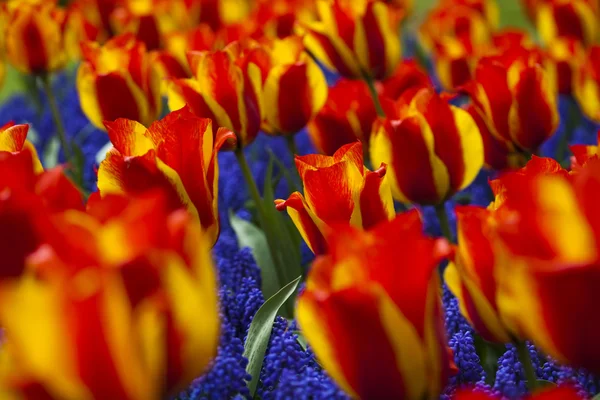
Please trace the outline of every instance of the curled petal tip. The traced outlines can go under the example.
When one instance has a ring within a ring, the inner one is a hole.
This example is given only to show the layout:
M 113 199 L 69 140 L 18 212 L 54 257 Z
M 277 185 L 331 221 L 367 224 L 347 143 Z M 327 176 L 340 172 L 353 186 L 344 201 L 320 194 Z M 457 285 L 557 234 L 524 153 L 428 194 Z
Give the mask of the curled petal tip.
M 283 211 L 287 208 L 286 201 L 281 199 L 276 199 L 275 201 L 274 199 L 275 206 L 278 211 Z
M 382 178 L 386 175 L 387 169 L 387 165 L 384 163 L 382 163 L 380 167 L 374 171 L 373 172 L 377 174 L 380 178 Z

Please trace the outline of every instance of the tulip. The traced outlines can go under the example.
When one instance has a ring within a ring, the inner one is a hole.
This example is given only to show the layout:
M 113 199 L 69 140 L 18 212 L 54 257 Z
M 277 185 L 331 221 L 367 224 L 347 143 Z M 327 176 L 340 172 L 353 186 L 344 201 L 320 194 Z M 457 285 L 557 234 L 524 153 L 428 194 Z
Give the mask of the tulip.
M 27 140 L 27 136 L 29 129 L 29 125 L 23 124 L 19 124 L 15 125 L 12 121 L 0 127 L 0 152 L 17 153 L 26 150 L 31 153 L 35 173 L 40 173 L 44 171 L 35 148 L 31 142 Z
M 382 1 L 376 0 L 359 0 L 350 2 L 342 0 L 317 0 L 317 10 L 320 20 L 309 25 L 305 43 L 310 52 L 329 68 L 348 78 L 383 79 L 392 73 L 401 59 L 401 46 L 398 31 L 401 15 L 399 11 Z
M 277 38 L 283 38 L 294 35 L 296 25 L 309 23 L 316 18 L 316 6 L 314 0 L 259 0 L 256 8 L 255 17 L 259 30 L 258 34 L 272 39 Z
M 562 38 L 558 38 L 553 41 L 552 45 L 548 47 L 547 54 L 548 60 L 545 64 L 546 71 L 552 68 L 556 69 L 555 73 L 557 81 L 558 90 L 560 94 L 565 94 L 570 95 L 573 91 L 573 82 L 578 67 L 585 59 L 585 52 L 580 42 L 574 40 Z
M 600 121 L 600 46 L 596 45 L 591 47 L 588 51 L 586 59 L 581 63 L 575 73 L 575 77 L 573 83 L 574 95 L 583 113 L 589 118 L 596 122 Z
M 449 356 L 446 348 L 439 289 L 440 282 L 436 269 L 439 262 L 450 253 L 450 247 L 445 240 L 425 237 L 422 232 L 422 225 L 418 213 L 414 210 L 381 224 L 369 231 L 362 231 L 347 225 L 338 226 L 329 238 L 329 254 L 317 258 L 309 272 L 305 291 L 298 297 L 297 318 L 303 333 L 322 366 L 341 388 L 353 398 L 370 399 L 390 398 L 407 399 L 436 399 L 444 387 L 449 370 Z
M 266 119 L 263 127 L 266 132 L 273 134 L 293 134 L 303 129 L 306 125 L 322 108 L 327 98 L 327 83 L 322 71 L 304 50 L 301 38 L 292 36 L 285 39 L 274 41 L 270 51 L 271 67 L 264 83 L 263 98 Z
M 5 21 L 6 25 L 4 35 L 6 55 L 9 62 L 22 73 L 43 75 L 60 69 L 65 65 L 66 56 L 64 47 L 62 25 L 66 14 L 51 1 L 46 2 L 19 2 L 19 4 L 10 3 L 4 6 L 6 14 Z
M 378 116 L 370 96 L 367 84 L 362 81 L 354 81 L 342 79 L 329 89 L 327 99 L 322 109 L 308 125 L 308 132 L 312 142 L 319 152 L 332 156 L 341 146 L 361 140 L 364 146 L 368 145 L 372 124 Z
M 492 225 L 492 213 L 486 209 L 472 206 L 456 207 L 458 245 L 452 263 L 449 264 L 444 273 L 444 279 L 451 291 L 458 299 L 461 313 L 480 335 L 487 341 L 505 343 L 512 339 L 501 321 L 496 301 L 496 281 L 495 274 L 496 262 L 494 252 L 494 237 Z
M 35 153 L 30 148 L 26 147 L 22 150 L 17 152 L 11 152 L 0 150 L 0 250 L 4 256 L 0 273 L 0 285 L 4 284 L 5 280 L 20 277 L 26 271 L 27 259 L 42 243 L 42 232 L 46 231 L 50 223 L 49 216 L 67 210 L 83 210 L 82 196 L 75 186 L 66 177 L 61 166 L 48 171 L 38 170 L 35 161 Z M 0 134 L 0 143 L 5 138 L 6 130 Z M 23 129 L 26 133 L 26 125 L 22 125 Z M 19 129 L 17 124 L 13 129 Z
M 186 208 L 195 220 L 201 224 L 212 244 L 216 241 L 219 233 L 219 223 L 217 207 L 218 189 L 218 175 L 217 152 L 228 141 L 235 140 L 234 133 L 220 127 L 214 140 L 212 121 L 194 116 L 188 108 L 171 113 L 161 120 L 154 123 L 147 129 L 137 122 L 123 119 L 106 123 L 109 137 L 114 147 L 107 155 L 100 165 L 98 173 L 98 186 L 101 196 L 112 194 L 134 195 L 153 189 L 161 190 L 165 195 L 171 209 Z
M 19 283 L 0 292 L 0 321 L 6 329 L 2 351 L 6 368 L 0 372 L 0 386 L 3 393 L 14 396 L 25 396 L 32 393 L 48 393 L 51 398 L 157 400 L 175 395 L 203 372 L 216 352 L 219 330 L 216 279 L 210 255 L 209 240 L 183 211 L 169 215 L 159 202 L 149 199 L 108 198 L 90 204 L 88 212 L 74 211 L 57 216 L 55 234 L 29 259 L 38 276 L 24 276 Z M 38 334 L 40 330 L 44 332 L 43 341 Z
M 599 145 L 583 145 L 574 145 L 570 146 L 570 149 L 573 154 L 575 161 L 576 165 L 582 166 L 589 160 L 593 158 L 594 159 L 598 158 L 599 150 Z M 598 143 L 600 143 L 600 132 L 599 130 L 597 138 Z
M 484 158 L 482 139 L 476 123 L 466 111 L 451 105 L 431 89 L 424 88 L 414 93 L 409 91 L 400 101 L 400 114 L 398 119 L 380 119 L 374 124 L 371 136 L 370 151 L 372 161 L 376 164 L 385 163 L 388 167 L 387 171 L 394 198 L 399 201 L 409 203 L 439 205 L 455 193 L 465 188 L 474 180 L 483 164 Z
M 534 6 L 535 12 L 535 21 L 538 32 L 542 41 L 550 47 L 554 45 L 557 38 L 565 38 L 578 41 L 585 45 L 593 44 L 597 38 L 598 32 L 598 10 L 595 1 L 585 0 L 544 0 L 539 2 Z
M 379 97 L 393 99 L 395 100 L 401 97 L 403 93 L 410 89 L 417 88 L 431 87 L 432 83 L 428 74 L 413 60 L 407 60 L 399 63 L 393 74 L 381 82 L 381 96 Z
M 386 171 L 385 164 L 375 171 L 369 171 L 363 164 L 362 145 L 358 142 L 341 147 L 333 156 L 311 155 L 295 157 L 296 166 L 304 187 L 304 196 L 298 192 L 293 192 L 287 200 L 276 200 L 278 210 L 286 210 L 310 249 L 316 254 L 324 254 L 328 248 L 324 238 L 333 224 L 346 223 L 366 229 L 394 217 L 395 213 L 389 187 L 384 178 Z
M 580 396 L 579 392 L 575 388 L 567 386 L 563 386 L 559 387 L 551 387 L 537 391 L 531 395 L 524 397 L 525 400 L 584 400 L 585 398 Z M 452 400 L 497 400 L 500 398 L 480 390 L 466 389 L 460 389 L 452 396 Z
M 542 67 L 539 53 L 522 48 L 505 49 L 501 55 L 484 57 L 479 61 L 474 74 L 474 80 L 465 86 L 464 90 L 470 95 L 477 110 L 485 121 L 492 135 L 507 145 L 512 151 L 533 153 L 548 138 L 556 131 L 559 121 L 559 116 L 557 108 L 558 94 L 555 77 Z
M 125 34 L 113 38 L 102 46 L 96 43 L 83 43 L 82 48 L 84 61 L 79 68 L 77 76 L 77 89 L 79 93 L 82 109 L 90 121 L 98 128 L 104 129 L 103 122 L 124 118 L 135 120 L 147 125 L 158 119 L 161 109 L 160 84 L 159 76 L 152 66 L 144 45 L 136 40 L 132 34 Z
M 262 72 L 253 57 L 258 53 L 262 53 L 264 49 L 251 45 L 247 47 L 235 41 L 222 50 L 213 52 L 194 52 L 190 54 L 190 64 L 194 79 L 182 79 L 174 80 L 169 90 L 169 108 L 173 110 L 178 109 L 187 104 L 196 115 L 207 118 L 212 118 L 217 124 L 234 131 L 238 138 L 238 146 L 243 147 L 251 143 L 257 137 L 262 119 L 261 92 Z
M 510 330 L 523 338 L 530 340 L 542 351 L 562 363 L 585 368 L 594 373 L 600 372 L 600 347 L 594 334 L 597 328 L 598 312 L 594 304 L 600 279 L 600 263 L 597 251 L 600 238 L 596 205 L 600 186 L 600 164 L 598 160 L 589 160 L 577 173 L 569 177 L 559 174 L 532 175 L 526 178 L 514 179 L 505 178 L 506 196 L 498 221 L 497 231 L 504 249 L 500 255 L 497 302 L 503 320 Z

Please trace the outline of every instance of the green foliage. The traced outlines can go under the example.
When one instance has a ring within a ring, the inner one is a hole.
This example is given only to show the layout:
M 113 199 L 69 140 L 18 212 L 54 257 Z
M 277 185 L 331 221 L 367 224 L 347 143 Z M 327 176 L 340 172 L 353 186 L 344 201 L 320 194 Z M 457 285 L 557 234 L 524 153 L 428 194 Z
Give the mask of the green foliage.
M 285 302 L 289 300 L 295 293 L 302 276 L 298 276 L 265 302 L 259 309 L 253 319 L 249 329 L 244 351 L 244 355 L 248 360 L 248 365 L 246 370 L 253 378 L 248 382 L 248 386 L 251 396 L 255 395 L 264 359 L 265 354 L 271 333 L 274 320 L 279 310 Z

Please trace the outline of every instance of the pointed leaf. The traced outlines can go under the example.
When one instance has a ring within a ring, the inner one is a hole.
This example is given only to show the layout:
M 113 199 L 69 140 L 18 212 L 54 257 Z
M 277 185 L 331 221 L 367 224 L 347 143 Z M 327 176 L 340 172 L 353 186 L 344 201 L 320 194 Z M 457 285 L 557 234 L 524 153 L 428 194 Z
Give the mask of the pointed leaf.
M 282 285 L 279 281 L 273 260 L 270 253 L 265 233 L 252 223 L 242 219 L 230 211 L 229 219 L 232 227 L 237 237 L 240 249 L 246 247 L 250 248 L 255 260 L 261 271 L 262 289 L 263 296 L 267 299 L 274 295 Z
M 280 290 L 260 307 L 253 319 L 249 329 L 245 345 L 244 355 L 248 360 L 247 373 L 253 377 L 248 384 L 250 395 L 254 397 L 258 383 L 267 347 L 271 333 L 274 320 L 280 307 L 294 294 L 301 278 L 300 275 Z

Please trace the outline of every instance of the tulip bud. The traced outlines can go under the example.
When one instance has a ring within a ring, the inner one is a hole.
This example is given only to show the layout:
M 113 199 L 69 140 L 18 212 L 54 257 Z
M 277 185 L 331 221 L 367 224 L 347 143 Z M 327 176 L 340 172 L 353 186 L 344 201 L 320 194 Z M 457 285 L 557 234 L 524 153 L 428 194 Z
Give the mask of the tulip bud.
M 474 328 L 484 339 L 493 342 L 507 343 L 511 341 L 510 337 L 500 318 L 496 301 L 496 263 L 493 245 L 495 240 L 491 223 L 492 213 L 484 208 L 470 206 L 456 207 L 458 246 L 452 262 L 449 264 L 444 273 L 444 279 L 449 288 L 458 299 L 461 313 Z
M 301 38 L 292 36 L 282 40 L 276 40 L 270 49 L 271 67 L 264 83 L 263 100 L 266 120 L 264 126 L 265 131 L 272 134 L 293 134 L 303 129 L 306 125 L 322 108 L 327 98 L 327 82 L 320 68 L 304 50 Z
M 492 134 L 498 139 L 506 143 L 509 148 L 520 151 L 535 152 L 542 143 L 556 131 L 559 121 L 557 105 L 558 100 L 557 79 L 552 75 L 553 70 L 544 70 L 540 53 L 523 48 L 504 49 L 502 55 L 485 57 L 480 60 L 476 68 L 473 81 L 466 86 L 465 90 L 471 97 L 477 110 L 485 121 Z
M 400 115 L 398 119 L 380 119 L 373 126 L 370 148 L 371 159 L 375 164 L 384 163 L 388 166 L 388 174 L 393 196 L 396 200 L 406 203 L 429 204 L 440 204 L 457 192 L 465 188 L 474 180 L 483 164 L 484 159 L 482 139 L 476 123 L 466 111 L 451 105 L 431 89 L 421 89 L 416 94 L 408 92 L 400 102 Z
M 305 43 L 310 52 L 314 55 L 330 69 L 336 71 L 343 76 L 352 79 L 366 77 L 374 79 L 382 79 L 391 74 L 401 58 L 401 47 L 398 31 L 402 13 L 380 0 L 358 0 L 350 2 L 342 0 L 317 0 L 317 9 L 320 20 L 309 25 Z
M 597 38 L 598 32 L 598 10 L 591 0 L 545 0 L 537 2 L 534 7 L 536 27 L 542 41 L 549 47 L 554 46 L 556 39 L 561 38 L 575 40 L 585 45 L 593 44 Z
M 261 92 L 262 72 L 254 57 L 266 57 L 266 55 L 255 55 L 265 50 L 252 44 L 247 47 L 239 42 L 233 42 L 223 50 L 211 52 L 193 52 L 189 54 L 193 79 L 180 79 L 173 81 L 169 91 L 169 108 L 173 110 L 178 109 L 187 104 L 195 114 L 201 117 L 213 119 L 217 124 L 233 131 L 238 136 L 238 145 L 243 147 L 251 143 L 257 137 L 262 119 Z
M 576 71 L 573 85 L 575 97 L 583 113 L 589 118 L 596 122 L 600 121 L 600 46 L 596 45 L 591 47 L 588 51 L 586 59 L 580 65 Z
M 135 195 L 153 189 L 157 189 L 163 192 L 172 210 L 185 207 L 206 232 L 211 244 L 215 243 L 219 233 L 219 221 L 217 208 L 218 188 L 218 175 L 217 152 L 227 141 L 235 140 L 233 133 L 220 128 L 214 141 L 211 120 L 197 117 L 187 108 L 169 114 L 162 120 L 155 122 L 147 129 L 142 125 L 134 121 L 122 119 L 106 124 L 109 136 L 114 147 L 107 155 L 100 165 L 98 173 L 98 187 L 101 195 L 118 194 Z
M 600 277 L 598 246 L 599 234 L 597 206 L 600 184 L 600 164 L 597 159 L 588 161 L 576 174 L 566 177 L 560 174 L 536 174 L 526 178 L 514 179 L 505 178 L 506 198 L 502 206 L 505 212 L 498 219 L 497 231 L 505 250 L 500 255 L 503 259 L 499 268 L 497 301 L 503 320 L 511 330 L 521 337 L 532 341 L 542 351 L 562 363 L 585 368 L 594 373 L 600 372 L 600 348 L 595 334 L 598 318 L 598 310 L 595 304 Z
M 111 121 L 121 118 L 127 118 L 148 125 L 157 119 L 161 110 L 160 81 L 157 73 L 151 64 L 149 56 L 143 44 L 137 41 L 133 35 L 127 34 L 115 37 L 102 46 L 95 43 L 83 43 L 82 48 L 84 61 L 79 68 L 77 78 L 77 88 L 79 93 L 82 109 L 90 121 L 98 128 L 104 129 L 103 121 Z
M 17 5 L 9 4 L 5 6 L 7 15 L 6 19 L 5 38 L 6 55 L 9 62 L 22 73 L 29 74 L 46 74 L 62 68 L 67 60 L 64 47 L 62 26 L 65 15 L 64 11 L 56 7 L 52 1 L 35 3 L 21 2 Z
M 449 372 L 449 356 L 446 346 L 439 293 L 440 284 L 436 269 L 439 262 L 449 254 L 450 248 L 446 240 L 428 238 L 423 235 L 421 222 L 417 211 L 399 215 L 391 221 L 382 223 L 369 232 L 346 226 L 337 227 L 329 238 L 329 254 L 317 258 L 308 275 L 306 289 L 298 298 L 297 317 L 303 333 L 322 366 L 341 388 L 353 398 L 370 399 L 392 398 L 405 399 L 422 399 L 437 398 L 444 386 Z
M 384 179 L 386 169 L 384 165 L 372 172 L 363 166 L 362 145 L 358 142 L 342 146 L 333 156 L 311 155 L 296 157 L 296 166 L 304 187 L 304 196 L 298 192 L 293 192 L 287 200 L 276 200 L 278 210 L 287 209 L 288 213 L 307 244 L 315 254 L 324 254 L 328 248 L 324 238 L 331 226 L 340 223 L 348 223 L 365 229 L 392 218 L 395 214 L 393 202 L 388 184 Z

